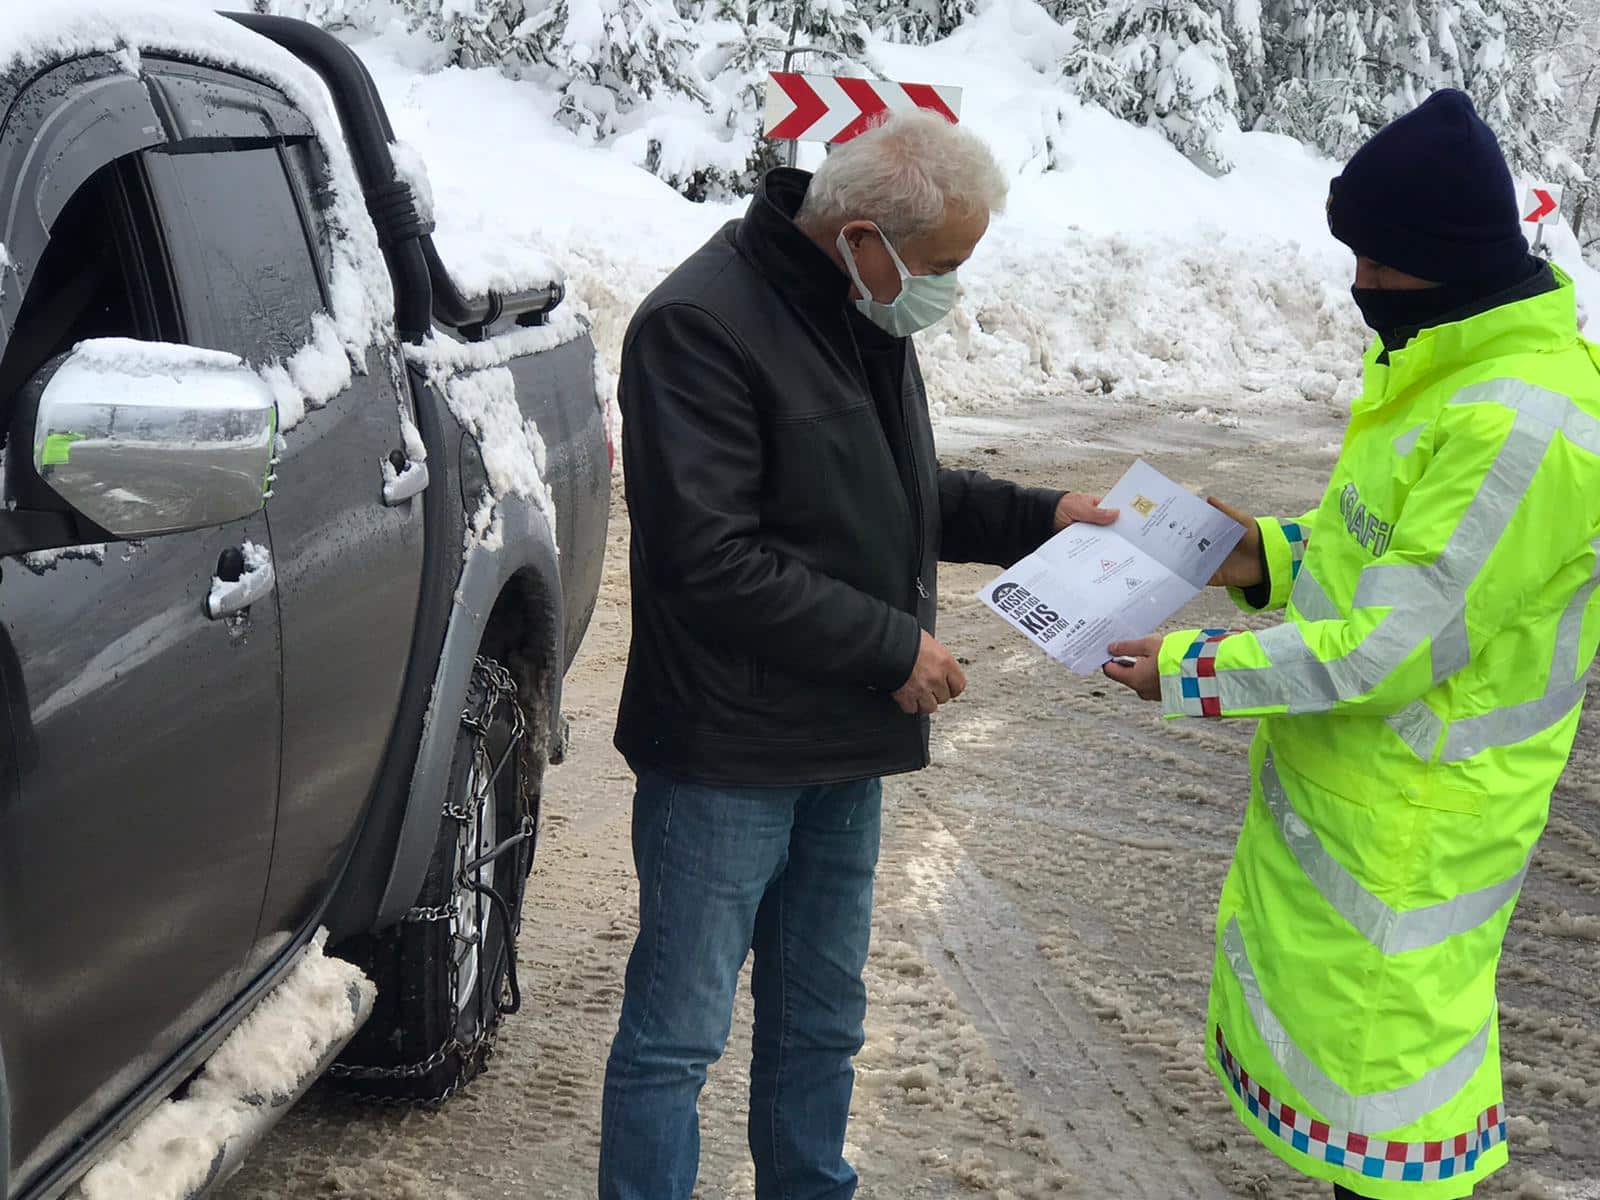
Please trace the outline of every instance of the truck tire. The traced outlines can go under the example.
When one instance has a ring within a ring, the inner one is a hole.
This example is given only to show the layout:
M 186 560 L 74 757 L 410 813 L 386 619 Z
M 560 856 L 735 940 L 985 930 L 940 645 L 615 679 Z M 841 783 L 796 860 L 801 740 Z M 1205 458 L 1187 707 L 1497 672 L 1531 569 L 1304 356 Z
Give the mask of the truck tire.
M 442 1102 L 485 1070 L 502 1018 L 521 1006 L 514 958 L 522 901 L 536 846 L 538 819 L 537 799 L 527 785 L 527 729 L 513 679 L 496 661 L 480 657 L 475 665 L 454 753 L 435 851 L 419 896 L 400 925 L 354 940 L 340 951 L 363 967 L 378 987 L 373 1014 L 329 1073 L 343 1088 L 373 1099 L 417 1103 Z M 467 868 L 499 847 L 503 852 L 468 873 Z

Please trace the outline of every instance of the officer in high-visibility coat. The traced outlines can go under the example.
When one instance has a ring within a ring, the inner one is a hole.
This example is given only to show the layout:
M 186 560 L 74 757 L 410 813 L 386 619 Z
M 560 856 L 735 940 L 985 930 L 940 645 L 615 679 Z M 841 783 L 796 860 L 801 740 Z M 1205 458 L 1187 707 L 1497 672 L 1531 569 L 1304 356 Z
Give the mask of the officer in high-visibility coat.
M 1293 1168 L 1336 1185 L 1336 1195 L 1391 1200 L 1461 1197 L 1508 1160 L 1494 979 L 1504 936 L 1574 738 L 1600 631 L 1600 352 L 1579 335 L 1571 279 L 1526 251 L 1511 177 L 1494 137 L 1462 93 L 1447 90 L 1377 133 L 1330 186 L 1331 232 L 1357 254 L 1355 299 L 1376 334 L 1335 471 L 1316 510 L 1291 520 L 1237 517 L 1249 532 L 1217 578 L 1248 611 L 1283 611 L 1283 622 L 1259 632 L 1189 631 L 1110 646 L 1136 661 L 1104 670 L 1176 718 L 1257 718 L 1250 800 L 1220 905 L 1207 1035 L 1207 1056 L 1245 1126 Z

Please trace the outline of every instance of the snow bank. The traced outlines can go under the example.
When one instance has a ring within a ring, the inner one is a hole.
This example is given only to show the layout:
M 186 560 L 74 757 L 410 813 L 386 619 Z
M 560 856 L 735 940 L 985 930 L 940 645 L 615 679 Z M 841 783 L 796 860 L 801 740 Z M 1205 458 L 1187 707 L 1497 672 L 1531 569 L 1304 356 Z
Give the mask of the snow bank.
M 439 46 L 398 27 L 379 37 L 357 43 L 394 123 L 403 148 L 396 160 L 397 174 L 410 180 L 425 173 L 436 229 L 433 238 L 456 283 L 469 294 L 536 288 L 564 276 L 560 255 L 562 224 L 582 226 L 600 241 L 605 227 L 614 235 L 649 237 L 648 225 L 614 224 L 617 208 L 594 202 L 597 197 L 626 198 L 631 206 L 663 195 L 684 201 L 663 184 L 613 153 L 588 148 L 548 118 L 558 104 L 558 94 L 534 83 L 512 81 L 489 69 L 438 68 Z
M 1027 227 L 1005 222 L 996 229 L 965 276 L 961 310 L 921 339 L 920 350 L 936 414 L 984 412 L 1080 392 L 1107 398 L 1175 403 L 1225 395 L 1233 407 L 1254 402 L 1330 401 L 1355 386 L 1365 337 L 1346 295 L 1328 275 L 1297 262 L 1291 250 L 1218 234 L 1208 246 L 1170 236 L 1097 235 L 1071 228 L 1044 246 Z M 1256 270 L 1263 253 L 1288 265 L 1279 275 Z
M 433 198 L 436 245 L 459 285 L 469 293 L 537 287 L 553 279 L 565 279 L 569 296 L 557 314 L 577 312 L 589 320 L 600 355 L 601 396 L 614 405 L 614 379 L 624 331 L 634 309 L 665 274 L 725 222 L 741 214 L 744 205 L 695 205 L 631 160 L 639 148 L 630 141 L 619 147 L 595 148 L 546 117 L 557 107 L 558 95 L 534 82 L 510 80 L 489 69 L 440 68 L 437 45 L 397 27 L 355 44 L 382 94 L 399 137 L 425 161 Z
M 1134 127 L 1068 95 L 1056 72 L 1072 36 L 1031 0 L 994 0 L 953 36 L 931 48 L 874 42 L 867 53 L 891 77 L 961 86 L 964 122 L 986 138 L 1013 181 L 1011 204 L 964 273 L 962 310 L 919 339 L 936 416 L 991 411 L 1083 393 L 1185 406 L 1227 396 L 1230 406 L 1341 403 L 1354 394 L 1366 333 L 1348 297 L 1350 257 L 1326 232 L 1323 201 L 1337 165 L 1285 136 L 1231 134 L 1223 147 L 1237 169 L 1217 179 L 1196 168 L 1153 129 Z M 623 333 L 634 309 L 668 271 L 744 208 L 742 204 L 692 204 L 639 165 L 651 139 L 649 126 L 598 148 L 550 120 L 559 96 L 536 82 L 443 65 L 443 48 L 395 24 L 378 34 L 351 35 L 384 96 L 397 132 L 396 169 L 434 213 L 440 252 L 465 291 L 519 290 L 566 278 L 569 311 L 589 319 L 600 354 L 599 381 L 610 406 Z M 53 44 L 108 50 L 129 42 L 186 50 L 212 60 L 249 63 L 309 106 L 325 135 L 333 127 L 319 83 L 297 64 L 230 23 L 200 12 L 201 0 L 134 5 L 133 0 L 64 0 L 62 5 L 17 15 L 0 34 L 0 63 Z M 335 322 L 296 358 L 268 371 L 285 429 L 348 381 L 348 369 L 392 312 L 387 275 L 359 268 L 380 260 L 343 145 L 330 145 L 343 247 L 335 273 Z M 1579 263 L 1575 241 L 1564 227 L 1549 231 L 1557 259 L 1576 279 L 1586 321 L 1600 321 L 1600 275 Z M 697 142 L 682 122 L 709 119 L 663 102 L 651 119 L 674 127 L 662 143 L 677 148 Z M 821 148 L 804 146 L 802 166 L 820 162 Z
M 72 1200 L 181 1200 L 207 1182 L 225 1159 L 232 1143 L 256 1125 L 260 1108 L 288 1104 L 328 1056 L 356 1030 L 359 1015 L 369 1010 L 376 989 L 353 965 L 324 955 L 327 930 L 319 930 L 290 974 L 226 1040 L 179 1099 L 166 1101 L 88 1173 L 72 1195 Z
M 918 339 L 936 418 L 1084 394 L 1190 407 L 1227 398 L 1226 408 L 1342 403 L 1355 394 L 1367 334 L 1349 297 L 1350 257 L 1327 233 L 1324 210 L 1327 183 L 1340 167 L 1289 138 L 1257 133 L 1232 135 L 1224 147 L 1237 169 L 1214 179 L 1185 159 L 1155 130 L 1131 126 L 1068 95 L 1054 74 L 1071 36 L 1031 0 L 995 0 L 955 35 L 932 48 L 875 42 L 868 52 L 891 77 L 961 86 L 964 121 L 987 139 L 1013 182 L 1010 205 L 965 271 L 962 311 Z M 547 119 L 556 95 L 487 70 L 439 69 L 438 47 L 395 29 L 356 43 L 386 98 L 396 129 L 429 166 L 441 252 L 469 290 L 526 286 L 565 275 L 571 308 L 589 318 L 600 354 L 600 387 L 611 404 L 623 332 L 635 308 L 668 271 L 744 208 L 742 204 L 693 205 L 639 166 L 638 138 L 595 149 Z M 1576 245 L 1556 235 L 1556 257 L 1576 276 L 1588 314 L 1600 314 L 1600 274 L 1577 266 Z M 820 162 L 820 147 L 803 146 L 802 166 Z

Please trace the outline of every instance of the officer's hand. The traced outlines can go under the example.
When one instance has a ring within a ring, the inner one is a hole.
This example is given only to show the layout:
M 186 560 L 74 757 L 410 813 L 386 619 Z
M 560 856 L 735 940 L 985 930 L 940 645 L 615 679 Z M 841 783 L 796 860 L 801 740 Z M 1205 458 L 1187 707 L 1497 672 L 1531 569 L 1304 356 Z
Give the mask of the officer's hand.
M 1106 650 L 1110 655 L 1132 659 L 1134 666 L 1125 666 L 1109 661 L 1101 668 L 1108 678 L 1131 689 L 1142 699 L 1150 701 L 1160 700 L 1159 656 L 1162 640 L 1158 635 L 1145 638 L 1114 643 Z
M 907 714 L 933 714 L 939 706 L 959 696 L 966 689 L 966 678 L 962 669 L 953 656 L 924 629 L 915 666 L 909 679 L 892 697 Z
M 1215 497 L 1208 499 L 1209 504 L 1244 527 L 1245 534 L 1214 575 L 1210 581 L 1211 586 L 1243 588 L 1253 587 L 1267 582 L 1262 573 L 1260 556 L 1261 534 L 1256 519 L 1241 512 Z

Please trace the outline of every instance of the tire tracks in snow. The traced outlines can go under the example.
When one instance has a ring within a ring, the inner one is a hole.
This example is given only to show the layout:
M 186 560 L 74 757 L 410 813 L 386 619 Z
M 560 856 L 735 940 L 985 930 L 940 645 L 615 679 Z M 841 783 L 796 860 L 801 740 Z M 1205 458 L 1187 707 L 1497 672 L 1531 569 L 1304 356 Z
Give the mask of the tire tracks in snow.
M 1150 1065 L 1127 1054 L 1118 1040 L 1105 1034 L 1098 1018 L 1065 988 L 1052 981 L 1053 972 L 1016 909 L 984 875 L 933 811 L 922 806 L 916 813 L 928 825 L 922 860 L 908 865 L 921 924 L 920 947 L 964 1005 L 1010 1083 L 1030 1106 L 1063 1163 L 1080 1180 L 1118 1181 L 1116 1194 L 1129 1200 L 1224 1200 L 1228 1194 L 1169 1118 Z M 1099 924 L 1090 910 L 1079 909 L 1085 928 Z

